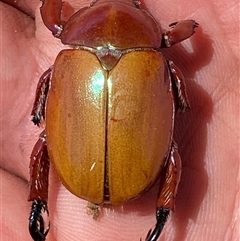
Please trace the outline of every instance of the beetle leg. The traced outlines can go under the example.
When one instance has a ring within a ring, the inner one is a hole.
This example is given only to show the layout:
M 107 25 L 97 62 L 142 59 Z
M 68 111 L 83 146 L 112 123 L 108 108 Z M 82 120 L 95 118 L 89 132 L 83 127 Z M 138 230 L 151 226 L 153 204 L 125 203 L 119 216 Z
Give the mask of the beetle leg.
M 160 235 L 163 228 L 167 220 L 170 210 L 174 211 L 175 209 L 175 197 L 179 182 L 180 182 L 181 170 L 181 160 L 176 143 L 173 142 L 171 150 L 163 172 L 163 175 L 161 175 L 160 186 L 160 190 L 157 202 L 156 215 L 157 222 L 155 227 L 154 229 L 149 231 L 146 238 L 146 241 L 156 241 Z
M 182 20 L 184 21 L 175 22 L 169 25 L 172 29 L 171 30 L 164 33 L 163 34 L 162 42 L 161 44 L 161 48 L 168 47 L 170 47 L 188 38 L 195 33 L 195 28 L 199 25 L 196 21 L 192 20 Z
M 63 24 L 61 20 L 62 2 L 62 0 L 42 0 L 43 3 L 40 9 L 42 19 L 46 27 L 51 31 L 54 36 L 59 38 L 63 29 Z
M 45 109 L 46 99 L 48 92 L 50 83 L 51 75 L 53 67 L 50 67 L 48 70 L 43 73 L 39 80 L 38 85 L 36 91 L 35 99 L 33 107 L 31 114 L 33 116 L 32 120 L 34 124 L 39 126 L 41 119 L 41 118 L 45 119 Z
M 29 196 L 28 201 L 33 201 L 29 218 L 29 231 L 34 241 L 44 241 L 47 234 L 50 226 L 45 227 L 44 215 L 49 215 L 48 210 L 47 204 L 48 194 L 48 186 L 49 164 L 49 160 L 46 142 L 46 138 L 45 131 L 40 134 L 39 139 L 35 145 L 32 152 L 30 159 L 30 192 Z
M 183 111 L 190 108 L 190 104 L 189 103 L 185 84 L 184 77 L 180 69 L 171 61 L 167 61 L 170 71 L 172 83 L 175 90 L 177 90 L 174 92 L 178 95 L 177 96 L 175 99 L 177 103 L 177 107 L 182 111 Z

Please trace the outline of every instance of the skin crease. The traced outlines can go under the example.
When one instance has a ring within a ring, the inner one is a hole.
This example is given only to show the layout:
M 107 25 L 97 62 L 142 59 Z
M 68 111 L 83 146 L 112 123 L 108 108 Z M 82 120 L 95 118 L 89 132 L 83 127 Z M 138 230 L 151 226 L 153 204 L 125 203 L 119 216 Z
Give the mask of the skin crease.
M 164 51 L 165 55 L 179 66 L 185 75 L 191 110 L 176 117 L 175 139 L 178 144 L 183 163 L 182 176 L 176 200 L 176 212 L 172 213 L 159 240 L 163 241 L 188 241 L 215 240 L 234 241 L 239 239 L 239 206 L 239 130 L 239 33 L 237 29 L 239 22 L 239 4 L 237 0 L 188 1 L 184 0 L 178 1 L 167 0 L 161 1 L 145 0 L 144 4 L 165 30 L 174 21 L 191 18 L 196 20 L 200 25 L 193 37 L 183 43 Z M 0 2 L 1 29 L 0 39 L 1 77 L 0 98 L 1 168 L 1 182 L 0 205 L 1 209 L 0 230 L 2 241 L 13 240 L 31 240 L 28 230 L 28 217 L 31 205 L 28 201 L 29 156 L 41 130 L 32 124 L 30 114 L 38 78 L 51 65 L 62 46 L 59 40 L 54 38 L 42 23 L 39 13 L 40 2 L 36 1 L 18 1 L 18 10 L 5 3 Z M 119 241 L 138 240 L 145 237 L 148 231 L 155 223 L 155 204 L 157 189 L 157 184 L 147 193 L 138 199 L 113 209 L 104 209 L 97 222 L 86 214 L 86 201 L 76 198 L 61 185 L 54 171 L 50 171 L 49 203 L 51 230 L 46 241 L 76 240 Z M 91 1 L 70 1 L 76 11 Z

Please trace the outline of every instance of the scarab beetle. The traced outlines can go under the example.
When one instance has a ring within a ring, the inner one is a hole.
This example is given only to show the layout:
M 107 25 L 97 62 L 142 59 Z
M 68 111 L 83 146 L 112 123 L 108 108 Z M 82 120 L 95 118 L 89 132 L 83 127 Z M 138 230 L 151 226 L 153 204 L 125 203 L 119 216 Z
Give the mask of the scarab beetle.
M 75 195 L 94 204 L 92 209 L 94 218 L 98 217 L 98 206 L 106 204 L 118 205 L 137 197 L 149 189 L 160 178 L 159 193 L 156 208 L 156 227 L 147 234 L 146 241 L 156 241 L 160 234 L 169 214 L 170 210 L 174 210 L 174 199 L 180 178 L 181 168 L 181 162 L 176 143 L 172 140 L 176 110 L 185 110 L 189 105 L 182 73 L 172 61 L 164 59 L 161 53 L 161 48 L 169 47 L 191 36 L 198 25 L 194 20 L 186 20 L 170 24 L 171 30 L 164 33 L 156 21 L 146 10 L 142 9 L 139 1 L 133 0 L 95 0 L 89 6 L 78 11 L 65 23 L 61 19 L 62 0 L 44 0 L 41 9 L 42 20 L 55 37 L 60 38 L 62 43 L 73 48 L 60 51 L 53 65 L 40 78 L 32 111 L 32 121 L 38 126 L 43 118 L 45 122 L 45 129 L 41 134 L 31 154 L 30 170 L 30 190 L 29 201 L 33 201 L 29 221 L 29 231 L 34 241 L 44 241 L 50 227 L 44 223 L 43 214 L 48 212 L 47 202 L 48 196 L 48 174 L 51 161 L 60 179 L 66 188 Z

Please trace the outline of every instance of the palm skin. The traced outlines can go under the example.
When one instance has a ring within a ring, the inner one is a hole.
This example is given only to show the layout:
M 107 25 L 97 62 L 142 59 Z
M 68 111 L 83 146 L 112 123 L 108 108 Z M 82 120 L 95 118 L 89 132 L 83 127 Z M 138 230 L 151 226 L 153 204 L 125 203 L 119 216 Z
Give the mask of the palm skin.
M 172 213 L 166 225 L 160 240 L 168 241 L 220 240 L 233 241 L 239 239 L 239 159 L 239 64 L 238 33 L 236 25 L 238 21 L 237 0 L 225 1 L 211 1 L 191 2 L 183 0 L 175 2 L 171 0 L 163 1 L 146 0 L 144 4 L 165 30 L 168 24 L 178 20 L 193 18 L 201 25 L 193 37 L 184 43 L 164 51 L 165 56 L 172 60 L 178 65 L 185 75 L 191 110 L 179 114 L 176 119 L 175 139 L 178 144 L 183 163 L 182 177 L 176 201 L 176 212 Z M 1 126 L 1 207 L 2 215 L 0 229 L 2 240 L 31 240 L 28 230 L 28 217 L 31 204 L 27 202 L 29 173 L 28 167 L 30 154 L 41 130 L 32 124 L 30 114 L 38 78 L 52 64 L 58 52 L 63 48 L 59 40 L 54 38 L 42 23 L 39 13 L 39 1 L 18 1 L 19 9 L 13 8 L 5 3 L 0 2 L 1 20 L 1 55 L 1 89 Z M 54 171 L 50 171 L 49 205 L 51 224 L 51 230 L 46 241 L 76 240 L 119 241 L 138 240 L 146 235 L 148 231 L 155 223 L 155 204 L 157 189 L 157 184 L 147 193 L 141 197 L 120 207 L 104 210 L 100 218 L 96 221 L 86 214 L 86 201 L 78 199 L 66 190 L 60 183 Z M 86 5 L 91 1 L 76 1 L 70 1 L 76 10 Z

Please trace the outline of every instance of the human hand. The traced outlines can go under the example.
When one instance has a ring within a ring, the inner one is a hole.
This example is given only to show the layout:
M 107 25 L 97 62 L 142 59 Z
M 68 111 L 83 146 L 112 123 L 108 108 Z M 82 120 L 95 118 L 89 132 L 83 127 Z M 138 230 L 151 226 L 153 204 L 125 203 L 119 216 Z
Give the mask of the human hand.
M 155 1 L 145 0 L 145 4 L 148 10 L 166 30 L 171 22 L 186 19 L 195 19 L 200 25 L 195 35 L 181 45 L 175 46 L 170 49 L 164 50 L 164 54 L 178 65 L 185 75 L 188 93 L 191 105 L 191 110 L 177 116 L 175 139 L 178 144 L 183 163 L 182 180 L 180 184 L 176 202 L 176 212 L 171 214 L 160 239 L 177 241 L 190 240 L 236 240 L 239 234 L 238 199 L 239 169 L 239 53 L 236 26 L 238 19 L 237 0 L 225 1 L 192 2 L 186 1 Z M 28 230 L 28 219 L 31 204 L 27 202 L 29 173 L 29 156 L 41 130 L 32 124 L 30 115 L 37 82 L 43 71 L 53 64 L 55 58 L 60 49 L 65 48 L 58 39 L 55 39 L 43 24 L 39 14 L 39 2 L 27 0 L 18 2 L 19 10 L 2 3 L 0 9 L 2 18 L 1 37 L 1 126 L 1 197 L 2 217 L 0 231 L 3 240 L 31 240 Z M 70 193 L 61 185 L 54 171 L 50 172 L 49 205 L 51 229 L 46 241 L 77 240 L 117 240 L 138 240 L 145 237 L 149 229 L 155 225 L 155 204 L 157 189 L 157 184 L 147 193 L 138 199 L 112 210 L 105 209 L 101 217 L 96 221 L 86 214 L 86 201 L 81 200 Z M 69 1 L 76 10 L 86 5 L 91 1 Z

